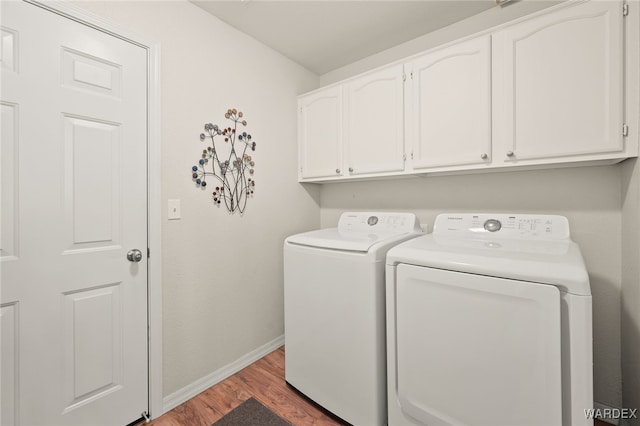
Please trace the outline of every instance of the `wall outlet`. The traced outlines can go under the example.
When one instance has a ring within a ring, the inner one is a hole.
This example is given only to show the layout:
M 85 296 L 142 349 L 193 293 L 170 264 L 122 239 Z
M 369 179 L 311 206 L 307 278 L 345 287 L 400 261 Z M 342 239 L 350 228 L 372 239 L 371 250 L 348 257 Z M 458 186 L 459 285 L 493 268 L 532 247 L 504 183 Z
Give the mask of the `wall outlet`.
M 181 214 L 180 199 L 169 199 L 168 202 L 168 219 L 171 220 L 181 219 Z

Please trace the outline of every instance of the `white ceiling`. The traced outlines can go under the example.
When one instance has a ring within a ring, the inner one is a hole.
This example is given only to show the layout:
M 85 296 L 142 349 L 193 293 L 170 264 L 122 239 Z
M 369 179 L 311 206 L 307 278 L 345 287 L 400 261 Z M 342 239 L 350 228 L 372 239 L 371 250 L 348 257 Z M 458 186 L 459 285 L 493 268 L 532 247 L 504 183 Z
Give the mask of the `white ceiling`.
M 389 0 L 385 1 L 373 0 L 346 1 L 330 0 L 300 0 L 292 1 L 256 0 L 234 0 L 230 1 L 208 0 L 189 0 L 223 21 L 258 40 L 319 75 L 356 61 L 493 7 L 498 7 L 493 0 Z

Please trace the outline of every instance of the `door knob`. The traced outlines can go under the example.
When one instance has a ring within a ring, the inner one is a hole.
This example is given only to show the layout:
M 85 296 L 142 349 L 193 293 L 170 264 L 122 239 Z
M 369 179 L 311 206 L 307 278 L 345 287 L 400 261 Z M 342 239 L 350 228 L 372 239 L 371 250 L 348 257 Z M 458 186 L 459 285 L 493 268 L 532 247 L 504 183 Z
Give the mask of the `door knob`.
M 127 259 L 132 262 L 140 262 L 142 259 L 142 254 L 140 250 L 136 249 L 133 249 L 127 252 Z

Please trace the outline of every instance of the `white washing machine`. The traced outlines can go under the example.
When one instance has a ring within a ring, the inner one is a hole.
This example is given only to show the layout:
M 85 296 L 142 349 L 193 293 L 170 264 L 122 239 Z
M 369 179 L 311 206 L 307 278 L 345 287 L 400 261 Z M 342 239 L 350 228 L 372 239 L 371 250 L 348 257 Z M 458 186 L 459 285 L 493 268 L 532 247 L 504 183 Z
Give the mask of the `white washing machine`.
M 341 214 L 337 228 L 323 229 L 292 236 L 286 239 L 284 246 L 285 362 L 286 381 L 318 404 L 351 424 L 372 426 L 386 424 L 385 267 L 385 256 L 390 247 L 417 236 L 422 232 L 415 215 L 408 213 L 380 213 L 358 212 Z
M 579 248 L 571 239 L 567 219 L 562 216 L 507 214 L 445 214 L 437 216 L 433 233 L 401 244 L 390 250 L 387 257 L 387 316 L 389 425 L 591 425 L 583 410 L 593 407 L 592 382 L 592 302 L 588 277 Z

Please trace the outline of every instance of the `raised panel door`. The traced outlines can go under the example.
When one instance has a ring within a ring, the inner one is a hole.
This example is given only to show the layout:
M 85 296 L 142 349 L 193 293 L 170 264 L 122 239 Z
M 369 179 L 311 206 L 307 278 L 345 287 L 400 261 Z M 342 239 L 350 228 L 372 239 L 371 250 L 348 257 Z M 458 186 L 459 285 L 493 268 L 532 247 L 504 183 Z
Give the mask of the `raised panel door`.
M 102 425 L 129 424 L 148 410 L 147 317 L 147 258 L 133 264 L 126 259 L 127 251 L 134 248 L 147 251 L 147 50 L 27 2 L 2 2 L 2 140 L 0 146 L 2 173 L 1 211 L 2 233 L 0 252 L 2 290 L 0 308 L 2 320 L 1 397 L 2 424 L 47 425 Z
M 342 148 L 343 126 L 342 87 L 338 86 L 324 89 L 300 98 L 298 102 L 299 110 L 299 163 L 300 167 L 299 174 L 300 179 L 334 177 L 342 175 Z
M 622 130 L 623 107 L 622 86 L 623 45 L 622 4 L 617 1 L 593 1 L 562 8 L 516 24 L 494 34 L 495 104 L 494 115 L 496 152 L 493 161 L 516 162 L 520 161 L 554 159 L 572 156 L 592 156 L 596 154 L 616 153 L 624 150 Z
M 404 97 L 403 65 L 396 65 L 357 78 L 347 83 L 345 88 L 346 104 L 345 110 L 346 124 L 346 166 L 350 175 L 357 175 L 371 173 L 396 172 L 404 170 L 404 113 L 403 109 Z
M 487 35 L 431 52 L 411 62 L 411 81 L 410 126 L 412 130 L 412 169 L 420 169 L 489 163 L 491 152 L 491 38 Z

